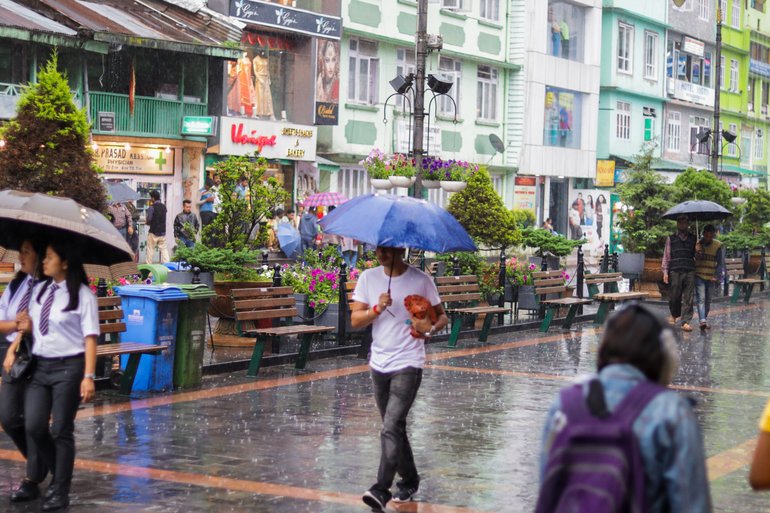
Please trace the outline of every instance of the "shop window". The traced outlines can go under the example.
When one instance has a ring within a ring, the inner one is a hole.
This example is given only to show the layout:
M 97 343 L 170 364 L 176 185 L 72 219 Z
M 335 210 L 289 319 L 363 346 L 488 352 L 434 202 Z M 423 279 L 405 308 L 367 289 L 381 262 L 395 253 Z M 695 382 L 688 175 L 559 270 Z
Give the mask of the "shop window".
M 690 148 L 691 152 L 697 147 L 697 154 L 708 155 L 710 152 L 710 139 L 707 139 L 703 142 L 699 142 L 698 135 L 710 127 L 710 120 L 707 118 L 699 116 L 690 116 L 689 120 L 690 132 Z
M 704 52 L 702 56 L 694 55 L 683 51 L 681 42 L 669 38 L 666 56 L 666 76 L 677 80 L 684 81 L 710 88 L 712 87 L 711 78 L 712 74 L 711 69 L 711 64 L 712 52 Z
M 500 20 L 500 4 L 499 0 L 480 0 L 480 17 L 484 19 L 496 22 Z
M 630 140 L 631 112 L 631 103 L 618 101 L 616 105 L 616 138 L 623 140 Z
M 493 121 L 497 119 L 497 100 L 498 78 L 498 73 L 497 69 L 487 66 L 479 65 L 477 73 L 477 118 L 485 120 L 489 120 Z
M 666 149 L 673 152 L 679 152 L 681 148 L 681 112 L 668 112 L 667 116 L 666 137 Z
M 575 5 L 565 1 L 557 0 L 548 0 L 548 32 L 547 50 L 550 55 L 575 61 L 583 61 L 584 57 L 585 26 L 586 8 Z
M 659 37 L 657 33 L 648 31 L 645 31 L 645 65 L 644 78 L 651 80 L 657 80 L 657 70 L 658 66 L 657 62 L 658 52 L 657 46 Z
M 415 53 L 414 49 L 400 48 L 396 48 L 396 74 L 401 75 L 405 77 L 416 72 L 415 61 Z M 405 110 L 405 102 L 408 108 L 408 104 L 402 95 L 397 95 L 395 98 L 395 103 L 397 108 L 403 111 Z
M 618 40 L 617 63 L 617 67 L 618 71 L 623 73 L 632 74 L 633 39 L 633 27 L 624 23 L 618 23 Z
M 764 158 L 764 133 L 763 129 L 757 129 L 755 133 L 755 151 L 754 155 L 755 159 L 760 160 Z
M 377 43 L 358 39 L 351 39 L 349 43 L 349 58 L 348 99 L 355 102 L 373 105 L 378 102 L 379 61 Z
M 583 94 L 547 86 L 545 96 L 544 145 L 580 149 L 580 129 L 582 121 L 581 115 Z
M 737 140 L 734 142 L 728 144 L 727 151 L 727 155 L 731 157 L 736 157 L 738 148 L 737 144 Z M 737 126 L 736 124 L 729 124 L 729 131 L 733 134 L 738 135 Z
M 454 82 L 449 94 L 451 99 L 443 95 L 438 98 L 439 108 L 439 113 L 445 116 L 450 116 L 454 118 L 455 114 L 460 115 L 461 95 L 462 63 L 458 60 L 439 56 L 439 71 L 444 80 Z M 458 112 L 454 112 L 456 103 Z M 454 99 L 454 104 L 451 100 Z

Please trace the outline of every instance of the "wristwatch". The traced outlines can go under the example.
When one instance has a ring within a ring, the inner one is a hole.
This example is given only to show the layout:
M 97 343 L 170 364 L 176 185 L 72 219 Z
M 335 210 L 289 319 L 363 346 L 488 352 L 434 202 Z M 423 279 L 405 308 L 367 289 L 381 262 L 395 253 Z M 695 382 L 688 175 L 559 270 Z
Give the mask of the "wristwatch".
M 90 379 L 94 380 L 96 376 L 95 375 L 94 373 L 85 373 L 84 375 L 84 379 Z

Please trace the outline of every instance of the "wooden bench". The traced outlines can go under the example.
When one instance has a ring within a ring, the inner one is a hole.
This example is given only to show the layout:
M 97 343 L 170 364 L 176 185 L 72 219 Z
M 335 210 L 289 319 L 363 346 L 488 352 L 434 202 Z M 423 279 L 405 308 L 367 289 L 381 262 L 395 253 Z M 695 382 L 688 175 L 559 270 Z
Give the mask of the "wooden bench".
M 731 304 L 737 304 L 739 298 L 742 294 L 744 297 L 744 303 L 749 303 L 753 290 L 755 285 L 759 285 L 763 284 L 763 280 L 759 278 L 750 278 L 745 276 L 743 262 L 743 258 L 725 258 L 725 269 L 728 282 L 733 284 L 733 293 L 731 297 Z
M 540 326 L 540 332 L 547 332 L 557 312 L 560 307 L 568 307 L 569 309 L 562 326 L 563 329 L 569 330 L 580 306 L 590 304 L 593 300 L 574 297 L 563 297 L 572 291 L 566 285 L 560 269 L 554 271 L 546 271 L 533 273 L 533 284 L 535 288 L 535 295 L 539 304 L 545 308 L 545 314 Z M 554 298 L 549 296 L 557 295 L 561 297 Z
M 270 339 L 274 349 L 278 349 L 282 337 L 292 335 L 298 335 L 301 339 L 300 347 L 295 364 L 295 369 L 305 369 L 313 337 L 318 334 L 336 330 L 331 326 L 320 326 L 300 324 L 292 324 L 292 318 L 298 314 L 292 287 L 266 287 L 262 288 L 232 289 L 232 297 L 237 328 L 240 334 L 257 336 L 247 375 L 251 377 L 257 377 L 266 343 Z M 260 320 L 270 320 L 273 327 L 243 329 L 242 322 L 247 321 L 257 321 Z
M 495 306 L 477 306 L 482 299 L 477 276 L 473 275 L 464 275 L 462 276 L 443 276 L 435 279 L 440 299 L 444 305 L 445 309 L 451 320 L 451 330 L 448 343 L 448 347 L 456 347 L 462 327 L 463 320 L 469 316 L 475 319 L 479 314 L 484 316 L 483 326 L 478 341 L 486 343 L 494 315 L 509 312 L 509 309 Z
M 605 322 L 608 312 L 613 309 L 616 303 L 633 300 L 641 300 L 649 297 L 649 293 L 645 292 L 619 292 L 619 283 L 623 278 L 621 273 L 599 273 L 595 274 L 586 274 L 584 280 L 589 292 L 589 298 L 600 303 L 594 320 L 594 324 L 601 325 Z
M 128 354 L 128 360 L 120 378 L 119 393 L 123 395 L 130 395 L 142 354 L 156 355 L 167 349 L 168 345 L 158 345 L 120 341 L 120 334 L 126 331 L 126 325 L 124 321 L 124 313 L 121 306 L 121 298 L 117 296 L 96 298 L 99 309 L 100 339 L 95 356 L 111 358 Z M 108 335 L 111 342 L 104 342 Z

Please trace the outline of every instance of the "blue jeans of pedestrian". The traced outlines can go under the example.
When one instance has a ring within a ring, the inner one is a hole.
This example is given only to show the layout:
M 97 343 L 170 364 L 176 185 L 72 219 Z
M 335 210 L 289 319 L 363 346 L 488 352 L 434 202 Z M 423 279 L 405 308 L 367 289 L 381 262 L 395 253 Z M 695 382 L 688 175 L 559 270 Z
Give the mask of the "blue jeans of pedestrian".
M 409 367 L 390 373 L 382 373 L 372 370 L 372 379 L 374 386 L 375 400 L 383 421 L 380 437 L 381 443 L 381 457 L 376 484 L 371 487 L 389 495 L 396 472 L 400 475 L 405 486 L 417 488 L 420 479 L 416 468 L 412 451 L 407 435 L 406 420 L 421 383 L 422 369 Z
M 695 290 L 697 309 L 700 323 L 706 323 L 710 308 L 711 298 L 712 298 L 714 287 L 714 282 L 700 278 L 696 276 L 695 281 Z
M 348 267 L 349 270 L 356 267 L 358 256 L 358 251 L 347 250 L 342 252 L 342 256 L 344 261 Z
M 179 237 L 179 239 L 178 239 L 182 244 L 188 248 L 190 248 L 194 247 L 195 243 L 195 241 L 187 238 L 185 237 Z

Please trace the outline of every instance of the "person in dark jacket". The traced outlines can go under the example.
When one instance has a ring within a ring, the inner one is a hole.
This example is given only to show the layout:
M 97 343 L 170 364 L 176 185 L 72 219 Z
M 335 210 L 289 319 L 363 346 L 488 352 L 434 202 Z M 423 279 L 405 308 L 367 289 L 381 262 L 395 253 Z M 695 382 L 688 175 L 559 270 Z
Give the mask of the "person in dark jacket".
M 677 232 L 667 238 L 662 262 L 663 282 L 670 285 L 669 306 L 671 316 L 670 321 L 673 325 L 681 315 L 681 326 L 682 330 L 688 332 L 693 331 L 690 325 L 693 315 L 693 303 L 695 286 L 696 266 L 696 237 L 689 229 L 689 218 L 685 215 L 680 215 L 677 220 Z
M 301 238 L 301 252 L 303 253 L 308 249 L 313 248 L 318 234 L 318 227 L 316 211 L 316 207 L 310 207 L 308 211 L 304 213 L 302 217 L 301 217 L 299 230 Z
M 149 193 L 152 200 L 151 206 L 147 209 L 146 223 L 149 227 L 146 249 L 146 263 L 152 265 L 156 246 L 157 246 L 160 252 L 161 264 L 170 261 L 166 240 L 166 223 L 167 211 L 166 207 L 160 200 L 160 194 L 158 190 L 154 190 Z
M 185 199 L 183 202 L 183 211 L 176 215 L 173 226 L 175 238 L 187 247 L 193 247 L 195 244 L 195 240 L 200 227 L 200 223 L 197 216 L 192 211 L 192 204 L 191 200 Z

